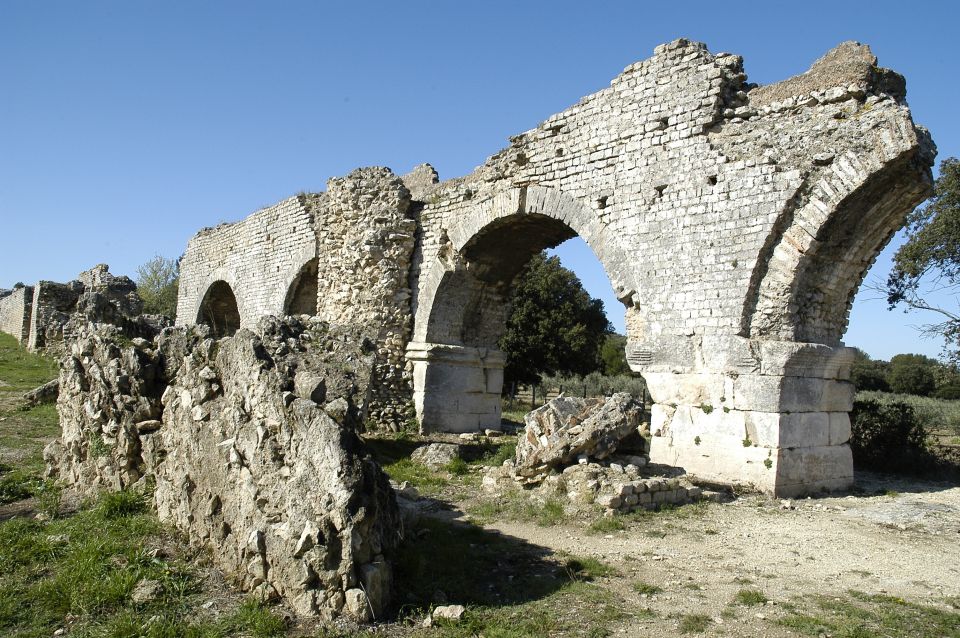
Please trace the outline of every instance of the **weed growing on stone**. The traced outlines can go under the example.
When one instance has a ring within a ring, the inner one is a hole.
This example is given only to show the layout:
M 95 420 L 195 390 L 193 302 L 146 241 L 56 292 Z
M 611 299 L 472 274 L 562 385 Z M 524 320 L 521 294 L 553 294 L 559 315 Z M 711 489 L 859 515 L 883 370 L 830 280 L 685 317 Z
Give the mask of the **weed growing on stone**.
M 592 534 L 607 534 L 625 530 L 626 528 L 623 517 L 615 515 L 613 516 L 606 516 L 600 517 L 592 521 L 586 530 Z

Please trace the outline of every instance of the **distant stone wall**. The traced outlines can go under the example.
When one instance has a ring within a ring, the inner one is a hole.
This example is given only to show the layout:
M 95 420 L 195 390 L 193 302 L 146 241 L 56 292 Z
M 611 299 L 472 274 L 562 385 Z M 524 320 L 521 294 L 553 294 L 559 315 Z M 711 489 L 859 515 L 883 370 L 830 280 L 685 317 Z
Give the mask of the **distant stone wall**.
M 23 286 L 14 290 L 0 299 L 0 330 L 15 337 L 21 343 L 26 343 L 29 339 L 31 311 L 33 300 L 33 286 Z
M 63 344 L 65 333 L 70 327 L 90 322 L 117 325 L 133 331 L 128 337 L 143 333 L 152 334 L 155 327 L 163 324 L 162 318 L 141 318 L 143 303 L 136 291 L 136 285 L 128 276 L 117 276 L 110 273 L 108 264 L 99 264 L 79 274 L 78 279 L 67 283 L 60 283 L 42 280 L 34 286 L 29 325 L 28 347 L 32 349 L 59 347 Z

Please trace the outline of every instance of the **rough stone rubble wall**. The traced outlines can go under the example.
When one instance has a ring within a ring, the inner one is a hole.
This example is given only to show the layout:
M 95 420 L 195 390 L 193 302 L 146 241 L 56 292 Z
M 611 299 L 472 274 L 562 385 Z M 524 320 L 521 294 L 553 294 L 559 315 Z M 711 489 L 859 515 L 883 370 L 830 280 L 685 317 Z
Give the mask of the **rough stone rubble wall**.
M 26 343 L 29 339 L 31 311 L 33 298 L 33 286 L 24 286 L 15 289 L 8 295 L 0 298 L 0 330 L 15 337 L 21 343 Z
M 343 614 L 362 620 L 381 616 L 389 603 L 392 577 L 388 556 L 399 540 L 400 524 L 395 498 L 385 475 L 364 452 L 355 432 L 370 385 L 374 345 L 355 329 L 336 329 L 314 318 L 308 321 L 263 319 L 252 332 L 243 328 L 232 337 L 214 341 L 205 327 L 167 329 L 153 341 L 134 339 L 132 345 L 120 347 L 114 330 L 103 328 L 81 333 L 62 362 L 58 405 L 63 422 L 63 436 L 44 451 L 51 472 L 86 494 L 101 489 L 140 488 L 152 481 L 159 517 L 184 531 L 192 543 L 211 549 L 215 560 L 243 589 L 285 598 L 299 614 L 333 617 Z
M 180 264 L 180 278 L 178 302 L 177 325 L 191 325 L 197 323 L 204 296 L 215 281 L 226 281 L 236 297 L 242 327 L 252 327 L 260 317 L 268 315 L 280 316 L 284 314 L 287 291 L 302 268 L 316 256 L 316 242 L 312 215 L 305 205 L 303 196 L 296 196 L 254 213 L 240 222 L 203 229 L 190 240 Z

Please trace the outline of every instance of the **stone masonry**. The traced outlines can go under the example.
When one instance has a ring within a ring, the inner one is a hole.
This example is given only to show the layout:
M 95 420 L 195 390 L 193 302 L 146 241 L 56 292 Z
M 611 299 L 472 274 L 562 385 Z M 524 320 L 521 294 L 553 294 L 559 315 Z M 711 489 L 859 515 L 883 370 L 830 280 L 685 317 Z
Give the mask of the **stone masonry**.
M 289 301 L 314 292 L 307 279 L 317 278 L 317 314 L 326 320 L 344 319 L 376 329 L 384 388 L 376 390 L 391 419 L 411 397 L 422 430 L 472 431 L 498 426 L 504 357 L 496 347 L 509 309 L 506 301 L 513 278 L 532 255 L 578 234 L 593 249 L 626 309 L 629 365 L 645 377 L 654 401 L 651 459 L 715 481 L 748 483 L 782 496 L 849 486 L 853 462 L 847 442 L 853 389 L 848 380 L 851 355 L 841 342 L 853 297 L 870 265 L 913 208 L 930 194 L 935 148 L 926 131 L 912 122 L 903 77 L 880 67 L 868 47 L 848 41 L 828 53 L 802 75 L 766 87 L 749 84 L 740 56 L 710 53 L 704 45 L 681 39 L 658 47 L 651 58 L 632 65 L 603 89 L 519 136 L 469 176 L 441 182 L 427 165 L 399 180 L 384 168 L 362 169 L 330 184 L 327 193 L 297 196 L 238 223 L 201 231 L 189 244 L 181 268 L 180 322 L 205 323 L 228 332 L 253 323 L 261 315 L 300 313 L 310 306 Z
M 33 300 L 33 287 L 21 285 L 0 298 L 0 330 L 15 337 L 21 343 L 25 343 L 29 340 L 31 311 Z

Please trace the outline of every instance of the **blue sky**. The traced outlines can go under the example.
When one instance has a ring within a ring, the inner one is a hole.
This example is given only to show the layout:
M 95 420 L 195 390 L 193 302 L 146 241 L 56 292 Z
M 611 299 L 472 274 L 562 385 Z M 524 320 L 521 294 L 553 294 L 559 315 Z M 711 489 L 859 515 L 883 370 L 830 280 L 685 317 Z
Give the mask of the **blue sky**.
M 116 273 L 129 273 L 155 253 L 176 258 L 198 228 L 236 219 L 297 192 L 322 190 L 327 179 L 363 165 L 387 165 L 400 174 L 425 161 L 434 165 L 444 179 L 468 173 L 519 133 L 604 86 L 628 64 L 650 56 L 655 45 L 682 37 L 706 42 L 711 50 L 743 54 L 750 81 L 768 84 L 798 73 L 839 42 L 851 39 L 870 44 L 882 64 L 906 75 L 914 120 L 930 128 L 943 157 L 960 155 L 956 41 L 960 27 L 960 2 L 673 2 L 363 2 L 57 2 L 3 0 L 0 13 L 0 287 L 40 279 L 67 280 L 97 262 L 108 262 Z M 846 341 L 882 359 L 898 352 L 938 353 L 941 344 L 920 338 L 911 326 L 925 322 L 923 316 L 886 311 L 884 302 L 858 295 Z M 561 246 L 561 259 L 580 273 L 591 293 L 604 298 L 614 324 L 622 329 L 622 311 L 588 248 Z M 897 238 L 878 260 L 868 279 L 885 279 Z

